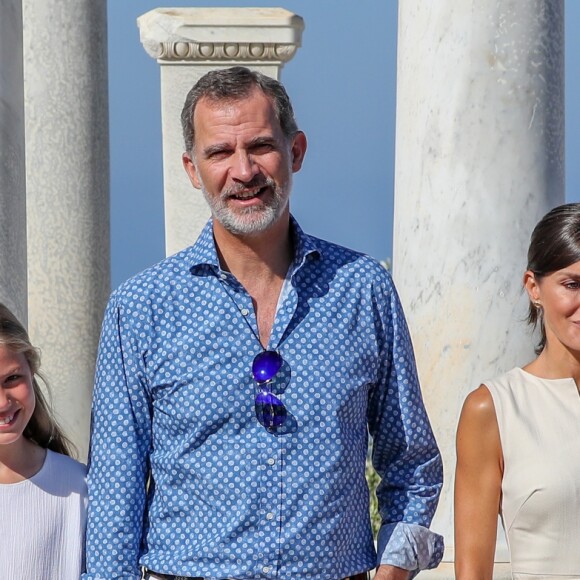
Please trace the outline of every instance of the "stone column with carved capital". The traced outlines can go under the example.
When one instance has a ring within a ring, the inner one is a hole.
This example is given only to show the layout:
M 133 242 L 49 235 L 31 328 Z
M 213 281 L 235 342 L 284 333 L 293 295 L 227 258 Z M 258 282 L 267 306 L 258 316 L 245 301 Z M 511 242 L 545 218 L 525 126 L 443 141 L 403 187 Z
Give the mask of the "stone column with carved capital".
M 199 78 L 212 69 L 241 65 L 257 70 L 274 78 L 279 78 L 281 67 L 293 57 L 300 44 L 304 24 L 302 18 L 283 9 L 271 8 L 161 8 L 146 13 L 138 19 L 141 41 L 148 54 L 157 60 L 161 68 L 162 117 L 166 250 L 169 256 L 194 242 L 209 217 L 209 211 L 201 192 L 194 190 L 182 167 L 181 158 L 184 148 L 180 122 L 180 114 L 187 93 Z
M 29 264 L 29 313 L 31 338 L 42 350 L 43 366 L 52 387 L 57 412 L 65 429 L 84 457 L 87 449 L 95 360 L 103 313 L 110 288 L 108 104 L 106 0 L 23 0 L 27 176 Z
M 534 359 L 533 340 L 525 323 L 527 302 L 521 287 L 529 238 L 534 225 L 550 208 L 564 202 L 564 4 L 562 0 L 532 0 L 525 2 L 488 0 L 472 3 L 443 0 L 433 3 L 418 0 L 399 2 L 399 19 L 394 232 L 394 274 L 412 334 L 425 401 L 444 457 L 445 487 L 433 527 L 446 536 L 446 565 L 424 577 L 453 578 L 453 487 L 455 460 L 454 440 L 460 408 L 467 393 L 483 381 Z M 498 545 L 495 560 L 506 562 L 509 556 L 503 539 Z M 507 565 L 496 565 L 496 578 L 511 578 Z
M 26 245 L 25 146 L 22 44 L 22 17 L 21 0 L 0 0 L 0 195 L 0 302 L 5 303 L 23 323 L 26 323 L 27 303 Z

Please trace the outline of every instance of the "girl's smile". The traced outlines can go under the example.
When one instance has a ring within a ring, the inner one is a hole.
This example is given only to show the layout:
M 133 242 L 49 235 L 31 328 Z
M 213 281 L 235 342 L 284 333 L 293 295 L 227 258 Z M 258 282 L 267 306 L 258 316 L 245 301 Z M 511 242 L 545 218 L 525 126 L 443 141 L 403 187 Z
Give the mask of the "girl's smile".
M 17 442 L 21 437 L 34 411 L 35 405 L 35 397 L 32 383 L 33 379 L 29 364 L 23 354 L 14 352 L 5 346 L 0 346 L 0 454 L 2 446 Z

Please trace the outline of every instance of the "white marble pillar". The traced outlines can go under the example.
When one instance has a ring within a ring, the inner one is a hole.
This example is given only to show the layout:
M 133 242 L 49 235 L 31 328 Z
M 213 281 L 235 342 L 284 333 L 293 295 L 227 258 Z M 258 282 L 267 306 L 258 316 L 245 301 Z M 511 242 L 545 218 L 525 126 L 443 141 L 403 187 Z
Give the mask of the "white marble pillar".
M 21 0 L 0 0 L 0 301 L 6 304 L 18 317 L 22 322 L 26 323 L 27 302 L 26 287 L 26 207 L 24 137 L 24 110 L 22 44 L 22 15 Z
M 459 411 L 466 394 L 484 380 L 533 359 L 532 340 L 524 322 L 526 303 L 521 286 L 530 234 L 537 220 L 553 206 L 564 202 L 564 20 L 562 0 L 483 0 L 476 2 L 400 0 L 399 13 L 394 236 L 394 276 L 411 328 L 425 399 L 444 458 L 445 488 L 433 528 L 446 536 L 446 562 L 452 562 L 454 554 L 452 503 L 455 460 L 454 440 Z M 496 558 L 499 563 L 508 559 L 504 541 L 499 540 Z M 438 577 L 452 577 L 450 564 L 440 568 Z
M 29 317 L 31 338 L 41 347 L 44 367 L 52 387 L 57 411 L 67 432 L 84 456 L 87 448 L 91 398 L 96 352 L 104 306 L 110 290 L 108 118 L 106 0 L 23 0 L 28 222 L 29 264 Z
M 161 8 L 146 13 L 138 19 L 141 41 L 145 49 L 161 66 L 162 119 L 166 252 L 169 255 L 193 243 L 209 217 L 209 210 L 200 191 L 194 190 L 182 167 L 181 157 L 184 149 L 180 120 L 180 115 L 186 95 L 198 79 L 212 69 L 241 65 L 257 70 L 274 78 L 279 78 L 281 67 L 293 57 L 300 44 L 304 24 L 301 17 L 279 8 Z

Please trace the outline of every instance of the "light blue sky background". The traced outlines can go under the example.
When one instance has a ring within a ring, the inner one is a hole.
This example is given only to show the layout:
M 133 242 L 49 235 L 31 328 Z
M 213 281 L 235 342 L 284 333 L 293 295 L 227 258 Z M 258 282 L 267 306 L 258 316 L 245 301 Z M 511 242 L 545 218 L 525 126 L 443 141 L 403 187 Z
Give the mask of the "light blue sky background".
M 228 6 L 283 7 L 302 16 L 306 24 L 301 48 L 283 70 L 282 79 L 292 99 L 298 122 L 309 138 L 309 149 L 304 167 L 295 179 L 291 208 L 306 231 L 370 254 L 379 259 L 390 257 L 392 252 L 397 6 L 396 0 L 287 0 L 278 4 L 268 1 L 206 0 L 202 3 L 174 0 L 166 4 L 150 0 L 131 1 L 108 0 L 110 125 L 111 151 L 111 215 L 112 286 L 116 287 L 126 278 L 164 258 L 164 238 L 159 65 L 144 52 L 135 19 L 149 10 L 162 6 Z M 580 0 L 566 0 L 566 180 L 568 201 L 580 200 L 580 164 L 577 160 L 580 142 L 580 77 L 579 73 L 580 35 L 574 28 L 580 26 Z

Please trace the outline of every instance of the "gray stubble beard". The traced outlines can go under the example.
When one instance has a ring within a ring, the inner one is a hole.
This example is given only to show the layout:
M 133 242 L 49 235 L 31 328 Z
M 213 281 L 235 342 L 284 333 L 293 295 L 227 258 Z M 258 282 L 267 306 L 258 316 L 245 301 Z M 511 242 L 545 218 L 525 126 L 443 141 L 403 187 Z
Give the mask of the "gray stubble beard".
M 235 188 L 229 188 L 221 192 L 219 198 L 211 198 L 198 173 L 198 177 L 203 195 L 210 208 L 213 218 L 219 222 L 226 230 L 236 235 L 254 235 L 264 232 L 278 220 L 288 205 L 292 183 L 291 172 L 288 181 L 279 187 L 271 178 L 266 178 L 257 185 L 261 187 L 269 187 L 273 194 L 273 198 L 267 204 L 260 208 L 250 207 L 237 212 L 232 211 L 227 205 L 228 198 L 237 192 Z M 255 186 L 250 183 L 236 189 L 241 191 Z M 247 220 L 243 218 L 256 214 L 255 219 Z

